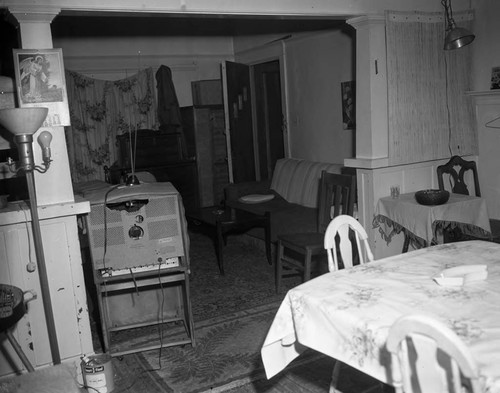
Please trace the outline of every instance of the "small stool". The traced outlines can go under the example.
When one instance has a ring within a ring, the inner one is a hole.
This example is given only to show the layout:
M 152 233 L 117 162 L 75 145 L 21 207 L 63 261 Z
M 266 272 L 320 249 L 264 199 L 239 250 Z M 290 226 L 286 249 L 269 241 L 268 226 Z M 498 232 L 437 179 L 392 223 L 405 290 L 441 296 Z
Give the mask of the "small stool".
M 24 295 L 20 288 L 13 286 L 4 284 L 0 284 L 0 332 L 5 333 L 9 341 L 29 373 L 35 371 L 32 365 L 19 344 L 11 332 L 11 328 L 23 317 L 26 312 L 26 306 L 24 300 Z

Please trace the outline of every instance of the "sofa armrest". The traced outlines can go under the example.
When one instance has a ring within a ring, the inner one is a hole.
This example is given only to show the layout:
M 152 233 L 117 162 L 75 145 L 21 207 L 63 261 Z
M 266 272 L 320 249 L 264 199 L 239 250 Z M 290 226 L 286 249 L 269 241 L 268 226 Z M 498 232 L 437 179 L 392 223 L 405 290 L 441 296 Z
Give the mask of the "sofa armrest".
M 237 200 L 241 197 L 246 195 L 255 194 L 271 194 L 272 192 L 270 188 L 271 182 L 270 178 L 268 180 L 233 183 L 225 187 L 224 191 L 225 195 L 225 199 L 228 201 L 233 201 Z

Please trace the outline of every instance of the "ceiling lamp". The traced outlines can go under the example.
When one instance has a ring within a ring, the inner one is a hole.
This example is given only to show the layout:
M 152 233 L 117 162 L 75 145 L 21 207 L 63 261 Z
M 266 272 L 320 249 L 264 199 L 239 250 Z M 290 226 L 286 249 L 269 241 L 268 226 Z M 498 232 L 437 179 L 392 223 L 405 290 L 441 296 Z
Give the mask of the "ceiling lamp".
M 446 34 L 444 44 L 444 49 L 447 50 L 457 49 L 467 45 L 471 43 L 474 39 L 475 35 L 468 30 L 464 28 L 457 27 L 453 18 L 452 6 L 451 5 L 451 0 L 442 0 L 441 3 L 445 9 L 446 25 Z

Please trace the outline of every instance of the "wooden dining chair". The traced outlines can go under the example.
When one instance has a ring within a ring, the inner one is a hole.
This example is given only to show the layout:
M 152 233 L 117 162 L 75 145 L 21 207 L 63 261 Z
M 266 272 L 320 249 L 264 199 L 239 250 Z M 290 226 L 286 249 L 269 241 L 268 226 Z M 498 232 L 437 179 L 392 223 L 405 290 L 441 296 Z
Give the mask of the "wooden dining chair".
M 328 266 L 330 271 L 335 271 L 341 268 L 349 268 L 353 267 L 356 261 L 360 264 L 364 264 L 365 262 L 374 260 L 373 254 L 369 245 L 367 233 L 361 224 L 351 216 L 347 215 L 339 215 L 331 221 L 326 230 L 324 238 L 324 248 L 326 249 L 328 257 Z
M 326 254 L 323 245 L 325 231 L 332 218 L 342 214 L 353 215 L 356 190 L 355 177 L 347 174 L 336 174 L 323 171 L 320 180 L 317 226 L 317 231 L 313 232 L 286 234 L 277 234 L 278 243 L 277 247 L 278 251 L 276 265 L 276 274 L 275 281 L 277 294 L 281 289 L 281 283 L 283 277 L 300 274 L 304 282 L 309 280 L 311 276 L 313 258 Z
M 330 222 L 325 232 L 324 241 L 324 248 L 327 250 L 329 271 L 335 271 L 344 268 L 352 268 L 355 264 L 355 260 L 359 264 L 375 260 L 368 242 L 368 237 L 366 232 L 362 225 L 353 217 L 348 215 L 339 215 Z M 329 392 L 333 393 L 337 392 L 337 388 L 341 365 L 341 361 L 336 361 L 333 369 Z
M 476 162 L 465 160 L 462 157 L 455 155 L 446 163 L 437 167 L 437 177 L 439 189 L 446 190 L 445 181 L 445 176 L 450 184 L 451 192 L 464 195 L 470 195 L 469 187 L 466 183 L 466 177 L 472 175 L 475 196 L 481 197 L 478 172 Z M 469 235 L 464 235 L 457 227 L 453 230 L 446 230 L 444 233 L 444 243 L 456 241 L 480 239 Z M 490 219 L 491 236 L 491 240 L 500 244 L 500 220 L 494 219 Z M 480 238 L 483 241 L 488 239 Z
M 478 374 L 478 369 L 468 347 L 455 333 L 445 325 L 431 317 L 424 315 L 407 315 L 398 319 L 391 327 L 389 331 L 386 346 L 391 355 L 391 362 L 392 384 L 395 388 L 396 393 L 425 393 L 429 392 L 470 393 L 481 393 Z

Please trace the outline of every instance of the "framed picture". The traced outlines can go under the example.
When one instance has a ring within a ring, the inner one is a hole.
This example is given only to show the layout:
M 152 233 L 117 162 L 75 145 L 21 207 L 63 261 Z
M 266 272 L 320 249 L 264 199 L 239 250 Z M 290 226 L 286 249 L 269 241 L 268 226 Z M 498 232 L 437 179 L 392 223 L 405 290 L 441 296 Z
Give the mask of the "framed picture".
M 494 67 L 492 68 L 491 83 L 491 89 L 500 89 L 500 67 Z
M 347 130 L 355 128 L 355 81 L 349 81 L 347 82 L 341 82 L 342 105 L 342 109 L 343 129 Z
M 49 109 L 47 117 L 42 127 L 63 126 L 70 126 L 69 111 L 65 79 L 62 51 L 61 49 L 41 49 L 37 50 L 23 49 L 13 49 L 16 85 L 20 107 L 46 107 Z

